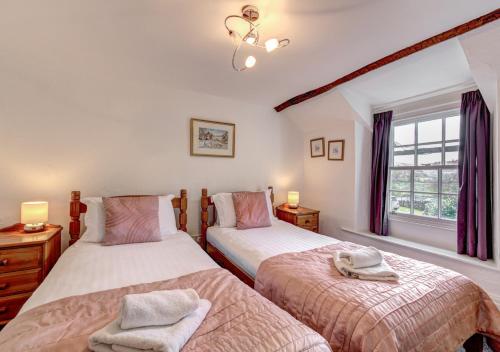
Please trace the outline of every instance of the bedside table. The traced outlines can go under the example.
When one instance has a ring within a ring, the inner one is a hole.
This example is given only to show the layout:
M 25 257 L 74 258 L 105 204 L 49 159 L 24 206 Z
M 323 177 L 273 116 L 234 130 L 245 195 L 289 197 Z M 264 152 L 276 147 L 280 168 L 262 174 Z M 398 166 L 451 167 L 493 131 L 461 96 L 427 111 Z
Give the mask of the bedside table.
M 0 325 L 4 325 L 16 316 L 21 307 L 48 274 L 58 259 L 61 253 L 61 235 L 62 227 L 55 225 L 47 225 L 44 231 L 33 233 L 24 233 L 22 224 L 17 224 L 0 230 Z
M 320 211 L 302 207 L 299 207 L 295 209 L 290 208 L 285 204 L 276 207 L 276 216 L 281 220 L 285 221 L 302 228 L 308 230 L 319 233 L 319 215 Z

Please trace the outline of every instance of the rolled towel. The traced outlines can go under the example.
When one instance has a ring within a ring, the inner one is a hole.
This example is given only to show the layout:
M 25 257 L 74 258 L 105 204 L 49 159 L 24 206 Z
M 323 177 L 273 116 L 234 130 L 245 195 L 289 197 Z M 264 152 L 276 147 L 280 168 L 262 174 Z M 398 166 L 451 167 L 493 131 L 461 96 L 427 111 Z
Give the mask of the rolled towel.
M 174 324 L 197 309 L 200 301 L 198 294 L 194 289 L 155 291 L 147 293 L 125 295 L 122 302 L 121 313 L 119 320 L 121 330 L 147 326 L 157 326 Z
M 347 260 L 353 269 L 362 268 L 373 266 L 380 264 L 383 260 L 383 256 L 377 248 L 371 246 L 369 247 L 363 247 L 359 249 L 348 251 L 339 251 L 339 257 Z
M 186 343 L 202 323 L 211 307 L 211 303 L 207 300 L 201 299 L 199 303 L 199 307 L 193 312 L 174 324 L 165 326 L 151 326 L 125 330 L 121 329 L 118 319 L 113 321 L 100 330 L 92 334 L 89 338 L 89 349 L 98 352 L 141 352 L 145 351 L 152 352 L 178 352 Z
M 390 281 L 397 281 L 399 277 L 398 273 L 391 268 L 383 258 L 380 264 L 374 266 L 363 268 L 353 268 L 348 261 L 344 258 L 340 258 L 338 251 L 337 253 L 334 253 L 333 259 L 336 267 L 340 273 L 347 277 L 355 278 L 365 280 Z

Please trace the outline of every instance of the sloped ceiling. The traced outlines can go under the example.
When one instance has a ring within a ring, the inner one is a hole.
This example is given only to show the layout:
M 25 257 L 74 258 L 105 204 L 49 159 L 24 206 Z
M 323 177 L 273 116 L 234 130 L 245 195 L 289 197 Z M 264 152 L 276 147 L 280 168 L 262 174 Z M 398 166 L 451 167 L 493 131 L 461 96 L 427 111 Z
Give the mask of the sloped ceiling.
M 206 0 L 3 0 L 0 15 L 0 73 L 13 72 L 24 78 L 58 83 L 62 77 L 73 84 L 83 80 L 112 86 L 114 82 L 126 80 L 140 85 L 144 81 L 238 99 L 272 107 L 286 99 L 332 80 L 387 54 L 488 12 L 498 7 L 498 0 L 314 0 L 260 0 L 256 1 Z M 257 4 L 262 10 L 263 36 L 290 37 L 290 47 L 269 54 L 262 52 L 255 53 L 258 61 L 254 69 L 241 73 L 234 72 L 231 67 L 232 44 L 222 24 L 226 15 L 238 13 L 241 7 L 248 3 Z
M 460 38 L 460 42 L 467 57 L 472 74 L 490 111 L 494 111 L 496 106 L 498 93 L 497 92 L 498 87 L 497 83 L 500 78 L 500 23 L 497 21 L 477 31 L 472 32 Z

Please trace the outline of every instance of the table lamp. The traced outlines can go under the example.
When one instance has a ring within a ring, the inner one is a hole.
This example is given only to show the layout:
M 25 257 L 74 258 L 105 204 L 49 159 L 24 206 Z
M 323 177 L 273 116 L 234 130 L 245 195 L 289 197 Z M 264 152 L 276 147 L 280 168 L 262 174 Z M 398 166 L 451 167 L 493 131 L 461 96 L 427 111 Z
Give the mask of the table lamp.
M 295 191 L 289 191 L 288 194 L 288 204 L 287 202 L 288 207 L 294 209 L 298 208 L 299 202 L 299 192 Z
M 36 232 L 44 230 L 45 225 L 48 221 L 48 202 L 40 201 L 34 202 L 23 202 L 21 205 L 21 223 L 24 224 L 24 232 Z

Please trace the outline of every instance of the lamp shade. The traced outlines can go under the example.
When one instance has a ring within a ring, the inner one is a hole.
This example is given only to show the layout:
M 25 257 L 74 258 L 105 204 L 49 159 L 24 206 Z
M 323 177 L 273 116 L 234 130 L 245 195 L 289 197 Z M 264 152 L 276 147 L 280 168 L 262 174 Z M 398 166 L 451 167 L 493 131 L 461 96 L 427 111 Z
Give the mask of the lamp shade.
M 299 201 L 299 192 L 295 191 L 289 191 L 288 194 L 288 206 L 293 208 L 294 207 L 298 207 Z
M 23 202 L 21 205 L 21 223 L 26 224 L 31 224 L 48 223 L 48 202 L 40 201 L 35 202 Z

